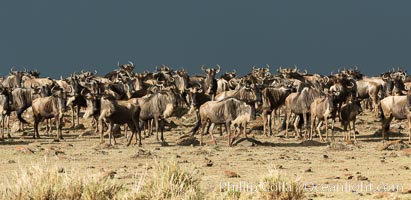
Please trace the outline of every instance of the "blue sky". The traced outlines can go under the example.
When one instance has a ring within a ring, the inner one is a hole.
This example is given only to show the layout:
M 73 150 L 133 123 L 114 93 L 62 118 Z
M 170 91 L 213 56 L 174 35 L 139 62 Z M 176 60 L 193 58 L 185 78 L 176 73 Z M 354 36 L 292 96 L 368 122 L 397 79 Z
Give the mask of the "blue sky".
M 155 65 L 166 64 L 175 68 L 185 67 L 193 74 L 200 73 L 201 64 L 214 65 L 218 63 L 223 67 L 222 72 L 235 68 L 240 74 L 248 73 L 253 64 L 262 66 L 268 63 L 274 69 L 281 65 L 291 67 L 297 65 L 311 72 L 328 74 L 338 68 L 359 66 L 360 70 L 368 74 L 378 74 L 396 65 L 406 69 L 411 62 L 410 50 L 411 44 L 411 14 L 409 1 L 316 1 L 256 1 L 234 0 L 219 1 L 215 0 L 203 1 L 138 1 L 130 0 L 108 1 L 104 0 L 72 1 L 40 1 L 10 1 L 2 2 L 0 8 L 0 75 L 5 75 L 10 67 L 38 69 L 45 76 L 59 77 L 61 75 L 66 76 L 75 71 L 96 69 L 102 74 L 114 69 L 117 61 L 124 63 L 131 59 L 136 65 L 135 71 L 153 70 Z

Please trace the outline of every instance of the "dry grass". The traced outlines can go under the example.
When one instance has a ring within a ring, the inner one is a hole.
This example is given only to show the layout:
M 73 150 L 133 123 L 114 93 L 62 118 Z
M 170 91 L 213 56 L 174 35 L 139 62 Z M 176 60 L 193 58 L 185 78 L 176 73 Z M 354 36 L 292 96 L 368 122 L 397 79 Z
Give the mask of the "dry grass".
M 188 169 L 184 169 L 174 160 L 170 160 L 166 162 L 156 162 L 152 170 L 148 173 L 147 180 L 145 180 L 141 189 L 138 193 L 144 194 L 144 198 L 151 199 L 202 199 L 202 194 L 199 187 L 200 179 L 198 175 L 198 170 L 192 166 Z
M 58 199 L 112 199 L 123 190 L 123 186 L 108 178 L 100 178 L 97 176 L 80 176 L 78 172 L 74 170 L 70 171 L 66 171 L 62 168 L 48 166 L 46 162 L 43 164 L 37 164 L 27 168 L 20 167 L 20 171 L 16 173 L 15 182 L 6 181 L 0 189 L 1 193 L 0 197 L 3 199 L 51 199 L 49 200 Z
M 269 170 L 269 175 L 262 179 L 257 192 L 254 198 L 257 199 L 264 199 L 269 200 L 273 199 L 280 200 L 294 200 L 303 199 L 305 195 L 304 194 L 304 188 L 302 183 L 298 180 L 293 180 L 289 178 L 283 173 L 276 169 L 272 170 Z
M 52 167 L 45 163 L 32 166 L 28 168 L 24 168 L 20 167 L 20 171 L 16 173 L 15 182 L 8 181 L 2 185 L 0 189 L 1 194 L 0 199 L 26 199 L 41 200 L 45 199 L 49 200 L 58 199 L 82 199 L 86 200 L 103 199 L 201 199 L 202 197 L 199 186 L 200 180 L 197 176 L 196 170 L 192 171 L 185 170 L 178 165 L 176 161 L 169 161 L 165 162 L 156 162 L 148 176 L 144 175 L 140 177 L 131 190 L 118 183 L 109 177 L 100 175 L 81 176 L 79 172 L 74 170 L 66 171 L 62 168 L 56 166 Z

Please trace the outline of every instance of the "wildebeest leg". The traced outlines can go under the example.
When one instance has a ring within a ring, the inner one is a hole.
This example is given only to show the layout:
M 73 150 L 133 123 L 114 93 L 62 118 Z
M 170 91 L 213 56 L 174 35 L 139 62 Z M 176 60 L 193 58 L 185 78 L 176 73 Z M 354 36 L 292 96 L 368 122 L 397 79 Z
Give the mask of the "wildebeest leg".
M 328 136 L 329 129 L 328 126 L 328 116 L 325 116 L 324 118 L 325 124 L 326 137 L 327 136 Z M 334 141 L 335 141 L 334 134 L 333 130 L 332 132 L 331 130 L 331 140 Z
M 75 118 L 74 105 L 71 105 L 70 107 L 71 111 L 71 115 L 72 121 L 71 119 L 72 124 L 71 122 L 71 128 L 74 128 L 75 126 Z
M 34 132 L 33 139 L 37 138 L 36 137 L 36 135 L 38 139 L 39 138 L 38 127 L 40 120 L 41 119 L 37 116 L 35 116 L 34 119 Z
M 159 141 L 158 133 L 159 131 L 159 118 L 154 118 L 154 121 L 156 129 L 156 140 Z
M 298 126 L 298 124 L 300 120 L 300 116 L 296 114 L 295 115 L 294 127 L 295 131 L 294 129 L 295 135 L 295 137 L 300 136 Z
M 285 133 L 287 139 L 288 137 L 288 129 L 289 123 L 291 112 L 289 111 L 286 112 L 285 121 L 285 127 L 286 125 L 285 130 L 286 128 Z
M 316 119 L 315 114 L 313 113 L 311 113 L 311 118 L 310 129 L 309 140 L 312 140 L 314 127 Z
M 316 128 L 318 134 L 320 138 L 320 141 L 324 141 L 322 136 L 320 128 L 322 125 L 323 121 L 321 120 L 319 120 L 319 122 Z M 328 135 L 326 135 L 326 140 L 328 140 Z
M 266 133 L 268 122 L 269 119 L 270 121 L 270 115 L 267 114 L 267 111 L 263 110 L 262 114 L 263 122 L 263 134 L 266 136 L 268 136 L 267 131 Z
M 388 140 L 389 136 L 388 138 L 388 133 L 390 126 L 390 122 L 392 121 L 393 117 L 391 114 L 388 118 L 384 118 L 383 120 L 382 133 L 382 139 L 384 140 Z
M 201 120 L 201 125 L 200 140 L 200 146 L 204 145 L 203 144 L 202 140 L 203 142 L 203 136 L 206 130 L 205 131 L 206 127 L 206 121 L 205 120 Z
M 220 125 L 220 136 L 224 135 L 223 134 L 223 128 L 221 123 Z M 227 129 L 226 130 L 227 132 Z
M 61 138 L 61 140 L 63 139 L 62 134 L 62 117 L 61 119 L 58 115 L 57 117 L 56 115 L 55 120 L 57 132 L 57 137 L 56 141 L 59 141 Z
M 226 127 L 229 127 L 227 128 L 228 134 L 228 146 L 232 146 L 231 136 L 232 136 L 231 130 L 230 127 L 230 121 L 227 121 L 225 124 Z
M 81 124 L 80 123 L 79 117 L 80 109 L 82 107 L 78 106 L 77 107 L 77 125 Z
M 407 119 L 408 117 L 408 121 L 409 133 L 409 143 L 411 143 L 411 114 L 408 114 Z
M 209 133 L 211 137 L 215 144 L 216 146 L 217 144 L 216 139 L 214 137 L 213 132 L 215 125 L 215 124 L 210 122 L 211 126 L 209 128 Z
M 127 145 L 128 147 L 130 145 L 133 138 L 135 134 L 135 128 L 133 128 L 134 124 L 127 123 L 130 128 L 131 134 L 129 137 L 130 138 L 125 138 L 128 139 Z M 137 135 L 136 136 L 137 138 Z
M 352 122 L 354 124 L 352 125 L 353 129 L 354 141 L 356 141 L 356 133 L 355 126 L 356 118 L 355 116 Z
M 161 141 L 164 142 L 165 142 L 164 136 L 163 135 L 165 123 L 165 119 L 160 119 L 161 134 Z
M 1 140 L 4 140 L 4 129 L 5 123 L 4 122 L 4 118 L 2 115 L 1 119 L 1 123 L 2 127 L 1 132 L 2 132 L 2 136 Z
M 6 115 L 6 119 L 7 123 L 6 121 L 7 126 L 8 138 L 12 138 L 11 137 L 10 131 L 11 133 L 10 124 L 10 115 L 8 115 L 7 117 Z
M 104 137 L 104 126 L 103 121 L 99 116 L 98 125 L 99 123 L 101 127 L 100 128 L 100 144 L 103 144 L 104 142 L 103 135 Z M 100 115 L 103 116 L 105 115 Z

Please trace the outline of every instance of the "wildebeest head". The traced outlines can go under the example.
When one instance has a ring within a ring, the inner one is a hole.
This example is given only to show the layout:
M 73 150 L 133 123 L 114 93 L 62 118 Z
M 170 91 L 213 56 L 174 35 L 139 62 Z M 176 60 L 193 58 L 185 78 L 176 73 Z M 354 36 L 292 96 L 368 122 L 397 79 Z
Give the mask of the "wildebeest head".
M 129 63 L 120 65 L 119 61 L 117 64 L 117 65 L 119 68 L 124 70 L 128 72 L 132 72 L 134 70 L 135 66 L 133 62 L 129 61 L 127 62 Z
M 5 77 L 7 78 L 3 80 L 2 85 L 4 87 L 10 88 L 14 88 L 21 87 L 22 85 L 23 72 L 19 71 L 16 71 L 12 69 L 14 68 L 13 66 L 10 70 L 9 76 Z
M 236 71 L 234 68 L 234 70 L 230 72 L 226 72 L 223 74 L 222 74 L 220 78 L 221 78 L 227 81 L 230 81 L 231 79 L 236 77 Z
M 59 111 L 61 115 L 67 110 L 66 107 L 66 102 L 67 96 L 63 89 L 57 86 L 54 86 L 51 90 L 52 96 L 57 99 L 57 103 Z
M 99 107 L 98 106 L 98 98 L 99 98 L 97 94 L 93 94 L 89 89 L 85 88 L 83 88 L 81 92 L 81 95 L 86 99 L 87 107 L 85 112 L 83 116 L 83 118 L 87 119 L 88 118 L 91 116 L 95 115 L 98 111 Z
M 205 85 L 204 89 L 206 90 L 205 93 L 208 94 L 215 94 L 217 89 L 217 82 L 215 78 L 216 74 L 217 74 L 220 72 L 221 68 L 218 64 L 217 67 L 218 68 L 204 68 L 204 64 L 201 68 L 204 73 L 206 73 Z

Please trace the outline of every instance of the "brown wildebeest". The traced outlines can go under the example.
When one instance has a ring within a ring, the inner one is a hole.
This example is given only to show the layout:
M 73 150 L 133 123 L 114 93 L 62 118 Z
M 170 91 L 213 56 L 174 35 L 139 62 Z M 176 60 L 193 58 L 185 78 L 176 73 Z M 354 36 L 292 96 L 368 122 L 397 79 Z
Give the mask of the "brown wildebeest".
M 312 140 L 314 127 L 317 118 L 319 122 L 316 127 L 317 132 L 319 135 L 321 141 L 323 141 L 323 138 L 321 133 L 320 128 L 324 120 L 325 124 L 326 140 L 328 140 L 328 117 L 330 117 L 335 107 L 333 102 L 334 100 L 334 95 L 338 95 L 338 92 L 330 93 L 326 92 L 325 96 L 318 98 L 316 98 L 310 107 L 311 118 L 310 134 L 309 139 Z M 332 122 L 332 132 L 331 130 L 332 136 L 332 140 L 334 140 L 334 131 L 333 133 L 334 125 L 334 119 Z
M 207 131 L 205 129 L 207 122 L 217 124 L 224 124 L 228 133 L 228 144 L 230 147 L 232 143 L 231 138 L 231 131 L 230 126 L 234 121 L 234 123 L 243 124 L 248 121 L 253 117 L 252 113 L 252 109 L 249 105 L 242 101 L 238 100 L 234 98 L 229 98 L 219 101 L 209 101 L 205 103 L 200 107 L 199 112 L 199 118 L 196 123 L 195 130 L 197 130 L 201 125 L 202 129 L 200 140 L 200 146 L 202 143 L 203 133 Z M 217 143 L 213 135 L 213 126 L 211 126 L 209 132 L 215 144 Z M 193 131 L 193 135 L 194 135 L 196 131 Z M 244 129 L 247 127 L 243 127 Z
M 303 114 L 305 138 L 306 136 L 307 138 L 307 115 L 310 111 L 310 106 L 314 99 L 320 95 L 318 90 L 314 88 L 308 87 L 304 87 L 301 92 L 292 93 L 287 97 L 285 101 L 286 111 L 286 137 L 288 137 L 288 129 L 290 118 L 292 113 L 297 114 Z M 299 135 L 298 132 L 298 122 L 299 122 L 298 118 L 294 121 L 294 125 L 296 136 Z
M 38 124 L 45 119 L 55 118 L 56 126 L 58 131 L 56 141 L 63 139 L 62 134 L 62 123 L 63 115 L 66 110 L 66 94 L 62 89 L 56 86 L 51 89 L 52 96 L 47 97 L 43 97 L 33 100 L 32 105 L 33 114 L 34 122 L 34 133 L 33 138 L 40 138 L 38 130 Z
M 269 87 L 262 90 L 262 115 L 264 123 L 263 128 L 264 126 L 264 135 L 269 135 L 266 133 L 267 127 L 269 130 L 269 134 L 272 135 L 272 127 L 271 123 L 277 109 L 278 109 L 285 104 L 285 100 L 290 93 L 292 92 L 291 88 L 284 87 L 278 88 Z
M 362 108 L 361 105 L 360 100 L 353 100 L 348 103 L 343 105 L 341 108 L 340 116 L 342 125 L 344 126 L 344 131 L 346 131 L 345 139 L 347 140 L 351 140 L 351 131 L 353 131 L 354 139 L 355 142 L 356 140 L 356 132 L 355 128 L 356 116 L 362 112 Z M 351 128 L 350 122 L 352 122 L 352 126 Z M 347 130 L 347 126 L 348 126 L 349 130 Z
M 113 136 L 114 144 L 116 144 L 115 136 L 114 138 L 113 134 L 113 130 L 114 124 L 122 125 L 123 124 L 127 124 L 130 129 L 132 134 L 127 145 L 130 145 L 132 139 L 137 130 L 138 134 L 139 140 L 139 146 L 142 146 L 141 139 L 141 134 L 139 126 L 139 122 L 141 107 L 132 100 L 108 100 L 106 96 L 101 97 L 101 109 L 99 119 L 99 124 L 101 125 L 100 132 L 100 143 L 104 143 L 103 134 L 104 130 L 103 126 L 103 122 L 108 123 L 109 125 L 109 143 L 111 146 L 111 139 Z M 136 136 L 136 144 L 137 142 L 137 134 Z
M 382 121 L 382 135 L 383 139 L 387 139 L 388 141 L 388 132 L 390 127 L 390 123 L 392 120 L 394 118 L 399 120 L 406 119 L 408 120 L 408 124 L 410 132 L 409 135 L 409 142 L 411 142 L 411 113 L 410 109 L 411 105 L 411 90 L 409 90 L 407 95 L 405 96 L 391 96 L 387 97 L 380 101 L 380 105 L 382 113 L 381 115 Z

